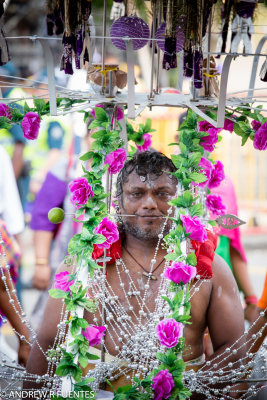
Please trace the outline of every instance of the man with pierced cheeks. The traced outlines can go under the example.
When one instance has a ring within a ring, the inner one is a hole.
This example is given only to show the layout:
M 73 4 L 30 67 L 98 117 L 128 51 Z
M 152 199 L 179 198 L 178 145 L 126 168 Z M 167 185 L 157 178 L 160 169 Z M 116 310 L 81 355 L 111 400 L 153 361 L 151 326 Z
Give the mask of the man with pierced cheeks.
M 142 297 L 148 278 L 151 261 L 155 253 L 155 248 L 162 233 L 167 234 L 170 227 L 170 219 L 166 224 L 164 233 L 162 232 L 164 221 L 170 207 L 167 203 L 176 195 L 177 181 L 170 173 L 176 170 L 171 160 L 160 153 L 154 152 L 146 152 L 135 155 L 133 159 L 127 162 L 119 174 L 117 184 L 117 194 L 119 209 L 121 215 L 120 254 L 135 284 L 139 289 Z M 214 254 L 215 247 L 212 253 L 212 277 L 202 282 L 198 290 L 191 299 L 191 325 L 185 325 L 184 333 L 185 339 L 185 347 L 184 362 L 189 363 L 195 361 L 204 362 L 204 348 L 203 341 L 206 328 L 208 328 L 212 343 L 214 352 L 210 359 L 212 366 L 212 360 L 224 353 L 226 348 L 230 346 L 242 336 L 244 327 L 243 312 L 236 284 L 231 272 L 222 258 Z M 57 330 L 57 326 L 60 320 L 61 300 L 49 298 L 46 308 L 44 318 L 38 336 L 38 341 L 45 351 L 53 345 Z M 149 310 L 154 311 L 160 280 L 160 276 L 163 272 L 166 249 L 160 245 L 158 250 L 149 285 L 149 294 L 146 299 L 146 304 Z M 131 310 L 128 306 L 118 281 L 118 275 L 112 258 L 111 263 L 107 267 L 107 279 L 121 303 L 126 308 L 134 321 L 133 312 L 138 315 L 139 306 L 134 295 L 130 296 Z M 47 360 L 40 351 L 38 346 L 34 344 L 28 360 L 27 371 L 31 373 L 46 374 L 47 370 Z M 120 344 L 115 337 L 115 345 L 109 334 L 108 326 L 105 337 L 105 344 L 110 354 L 115 355 Z M 236 354 L 232 354 L 227 359 L 227 363 L 237 361 L 244 356 L 243 350 L 237 350 Z M 126 273 L 122 270 L 121 277 L 126 287 L 126 293 L 130 291 L 129 280 Z M 112 382 L 115 388 L 127 384 L 122 377 Z M 88 322 L 94 324 L 91 313 L 85 312 L 84 316 Z M 60 267 L 59 271 L 66 271 L 66 265 Z M 197 398 L 202 398 L 198 393 Z

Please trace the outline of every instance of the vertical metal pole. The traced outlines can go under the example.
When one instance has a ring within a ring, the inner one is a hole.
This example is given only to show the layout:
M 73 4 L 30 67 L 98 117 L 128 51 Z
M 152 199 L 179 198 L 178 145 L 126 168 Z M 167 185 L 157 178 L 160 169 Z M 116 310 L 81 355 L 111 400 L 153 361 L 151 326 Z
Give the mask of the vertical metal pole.
M 156 91 L 155 89 L 156 94 L 159 94 L 159 76 L 160 64 L 161 52 L 159 48 L 158 47 L 157 61 L 157 65 L 156 82 Z M 161 21 L 162 8 L 162 4 L 160 2 L 158 5 L 158 26 L 160 25 Z
M 154 69 L 155 53 L 155 40 L 152 40 L 152 54 L 151 71 L 150 90 L 149 98 L 151 99 L 154 97 L 153 88 Z M 153 20 L 152 39 L 155 39 L 156 17 L 157 17 L 156 11 L 156 8 L 157 0 L 153 0 L 154 5 Z
M 128 118 L 135 118 L 135 90 L 134 86 L 135 82 L 134 75 L 134 61 L 133 44 L 131 39 L 130 39 L 126 41 L 127 61 L 127 75 L 128 95 Z
M 104 0 L 103 20 L 103 31 L 102 29 L 103 34 L 102 45 L 102 71 L 105 71 L 105 52 L 106 38 L 105 40 L 106 34 L 106 23 L 107 5 L 107 0 Z M 101 91 L 103 95 L 105 91 L 105 77 L 103 73 L 102 75 L 102 87 Z
M 209 16 L 208 27 L 208 48 L 207 61 L 206 74 L 209 75 L 210 73 L 210 58 L 211 40 L 211 32 L 212 14 L 212 9 Z M 206 76 L 205 83 L 205 96 L 209 97 L 209 87 L 210 83 L 209 76 Z

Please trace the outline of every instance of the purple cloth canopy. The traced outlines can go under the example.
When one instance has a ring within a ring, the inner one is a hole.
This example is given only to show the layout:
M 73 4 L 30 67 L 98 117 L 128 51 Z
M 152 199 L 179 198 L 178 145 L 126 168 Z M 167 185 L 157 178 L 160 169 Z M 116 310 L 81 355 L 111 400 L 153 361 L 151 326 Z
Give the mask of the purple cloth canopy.
M 67 190 L 67 183 L 59 179 L 55 176 L 52 173 L 48 172 L 45 180 L 40 190 L 37 195 L 33 206 L 32 217 L 30 225 L 31 229 L 35 230 L 54 231 L 57 226 L 48 220 L 48 213 L 51 208 L 56 207 L 62 207 Z
M 122 39 L 115 39 L 116 37 L 133 38 L 142 38 L 145 40 L 133 39 L 133 50 L 137 50 L 145 46 L 149 39 L 149 27 L 142 19 L 135 16 L 123 16 L 115 21 L 112 25 L 110 30 L 110 34 L 111 40 L 114 46 L 122 50 L 126 50 L 126 41 Z

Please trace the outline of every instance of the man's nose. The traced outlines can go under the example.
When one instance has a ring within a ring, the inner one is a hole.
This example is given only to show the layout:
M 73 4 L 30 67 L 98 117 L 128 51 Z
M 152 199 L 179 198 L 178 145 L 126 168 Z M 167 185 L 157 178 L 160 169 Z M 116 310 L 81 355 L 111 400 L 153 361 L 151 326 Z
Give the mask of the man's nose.
M 146 209 L 156 209 L 157 207 L 157 203 L 154 198 L 151 194 L 148 194 L 143 200 L 143 208 Z

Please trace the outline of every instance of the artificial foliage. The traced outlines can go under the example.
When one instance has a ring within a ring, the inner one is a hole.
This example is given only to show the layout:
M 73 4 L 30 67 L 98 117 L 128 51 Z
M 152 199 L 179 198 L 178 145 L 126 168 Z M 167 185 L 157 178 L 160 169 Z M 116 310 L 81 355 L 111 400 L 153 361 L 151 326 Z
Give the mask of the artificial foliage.
M 111 194 L 105 192 L 102 182 L 103 176 L 108 173 L 109 165 L 105 160 L 108 155 L 126 146 L 120 136 L 121 127 L 119 122 L 113 123 L 104 108 L 95 107 L 92 121 L 88 127 L 94 132 L 90 135 L 94 140 L 90 151 L 80 157 L 81 161 L 90 165 L 89 169 L 84 164 L 83 173 L 92 193 L 84 204 L 77 204 L 74 220 L 82 225 L 81 233 L 74 235 L 69 244 L 69 264 L 75 256 L 78 267 L 86 269 L 92 277 L 95 269 L 103 268 L 92 259 L 94 245 L 101 245 L 107 240 L 104 235 L 96 233 L 96 229 L 104 218 L 109 218 L 106 200 Z M 166 260 L 176 263 L 182 262 L 195 268 L 197 261 L 194 252 L 184 252 L 181 243 L 192 238 L 192 233 L 187 230 L 184 222 L 186 216 L 200 222 L 204 212 L 201 198 L 190 189 L 205 182 L 207 178 L 200 164 L 202 157 L 214 164 L 209 155 L 203 147 L 203 143 L 210 134 L 211 125 L 204 131 L 199 130 L 200 118 L 189 109 L 186 121 L 179 128 L 179 143 L 171 143 L 179 148 L 179 154 L 171 156 L 177 170 L 172 173 L 178 180 L 177 196 L 168 203 L 176 209 L 172 219 L 174 226 L 164 238 L 164 245 L 167 250 Z M 67 322 L 72 339 L 69 344 L 47 352 L 47 356 L 58 361 L 55 374 L 60 377 L 72 376 L 74 392 L 80 393 L 91 391 L 90 386 L 94 378 L 82 378 L 82 370 L 90 361 L 99 358 L 90 352 L 90 345 L 85 333 L 90 324 L 77 313 L 77 309 L 85 309 L 90 312 L 94 312 L 97 306 L 97 300 L 87 297 L 87 288 L 79 279 L 77 271 L 72 274 L 64 275 L 65 283 L 64 290 L 55 287 L 49 291 L 51 298 L 63 299 L 70 316 Z M 132 399 L 151 399 L 154 395 L 153 386 L 160 371 L 167 370 L 171 375 L 174 384 L 169 399 L 187 399 L 191 394 L 184 385 L 183 376 L 185 364 L 182 358 L 186 346 L 182 336 L 174 346 L 154 355 L 160 363 L 144 379 L 134 378 L 135 384 L 121 387 L 113 392 L 115 400 Z M 255 111 L 251 111 L 248 104 L 247 110 L 241 109 L 227 110 L 226 118 L 232 123 L 231 127 L 236 134 L 242 137 L 242 146 L 249 139 L 255 141 L 257 130 L 252 128 L 263 129 L 267 120 L 260 112 L 260 107 Z M 190 284 L 178 283 L 171 281 L 169 285 L 169 296 L 163 299 L 168 303 L 170 311 L 169 318 L 184 325 L 190 323 L 190 311 L 189 292 Z M 49 104 L 41 100 L 34 99 L 34 107 L 30 108 L 25 102 L 23 113 L 14 105 L 4 110 L 6 114 L 0 117 L 0 127 L 8 129 L 11 124 L 21 123 L 28 112 L 35 113 L 41 117 L 49 113 Z M 128 140 L 131 148 L 129 155 L 130 158 L 139 146 L 144 145 L 144 135 L 152 132 L 151 121 L 147 120 L 135 130 L 128 120 L 126 123 Z M 58 104 L 64 107 L 69 107 L 68 100 L 58 99 Z M 216 109 L 209 109 L 206 113 L 216 120 Z M 262 141 L 267 140 L 264 128 Z M 85 119 L 89 117 L 89 112 L 85 112 Z M 71 99 L 72 104 L 76 101 Z

